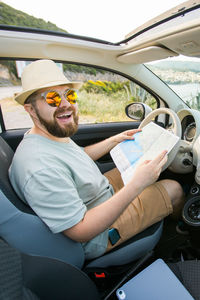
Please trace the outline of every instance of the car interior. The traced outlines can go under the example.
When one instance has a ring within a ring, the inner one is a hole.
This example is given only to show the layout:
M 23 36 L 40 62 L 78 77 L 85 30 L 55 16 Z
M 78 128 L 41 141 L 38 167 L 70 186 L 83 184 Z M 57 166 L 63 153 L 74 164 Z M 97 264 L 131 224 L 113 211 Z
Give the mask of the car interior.
M 71 64 L 88 67 L 115 73 L 138 85 L 153 97 L 154 101 L 152 107 L 144 103 L 141 95 L 136 102 L 130 99 L 122 108 L 127 121 L 80 123 L 77 133 L 71 138 L 81 147 L 93 144 L 128 129 L 142 128 L 153 120 L 157 124 L 178 136 L 180 140 L 169 154 L 168 162 L 164 167 L 159 179 L 175 179 L 183 186 L 186 197 L 181 219 L 177 220 L 168 217 L 143 231 L 106 254 L 92 260 L 86 260 L 81 244 L 68 238 L 61 233 L 53 234 L 40 218 L 16 194 L 9 180 L 8 170 L 15 152 L 25 133 L 32 125 L 10 128 L 7 124 L 4 106 L 0 101 L 0 259 L 0 299 L 46 299 L 50 300 L 75 299 L 130 299 L 115 292 L 127 282 L 139 274 L 159 258 L 163 260 L 191 294 L 191 299 L 200 299 L 199 281 L 200 277 L 200 238 L 200 110 L 192 108 L 148 68 L 145 64 L 150 62 L 180 55 L 200 59 L 200 13 L 200 1 L 188 1 L 181 5 L 136 29 L 127 35 L 124 41 L 115 44 L 95 39 L 28 28 L 0 25 L 0 61 L 33 61 L 39 59 L 51 59 L 58 63 Z M 96 162 L 102 174 L 115 166 L 109 153 Z M 23 114 L 17 113 L 23 125 Z M 179 226 L 184 228 L 184 232 L 178 232 Z M 12 110 L 8 110 L 8 116 L 11 117 Z M 134 300 L 134 287 L 131 294 Z

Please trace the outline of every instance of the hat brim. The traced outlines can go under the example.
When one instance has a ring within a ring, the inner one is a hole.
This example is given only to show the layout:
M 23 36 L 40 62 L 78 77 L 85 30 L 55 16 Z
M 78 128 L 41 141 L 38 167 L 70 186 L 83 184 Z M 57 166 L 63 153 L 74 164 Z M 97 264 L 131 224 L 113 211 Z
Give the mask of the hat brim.
M 63 85 L 67 85 L 72 88 L 77 89 L 79 89 L 83 84 L 83 82 L 77 82 L 61 81 L 57 81 L 55 82 L 51 82 L 47 84 L 37 88 L 30 90 L 24 91 L 16 95 L 15 99 L 19 104 L 24 105 L 24 103 L 29 96 L 35 92 L 44 88 L 50 87 Z

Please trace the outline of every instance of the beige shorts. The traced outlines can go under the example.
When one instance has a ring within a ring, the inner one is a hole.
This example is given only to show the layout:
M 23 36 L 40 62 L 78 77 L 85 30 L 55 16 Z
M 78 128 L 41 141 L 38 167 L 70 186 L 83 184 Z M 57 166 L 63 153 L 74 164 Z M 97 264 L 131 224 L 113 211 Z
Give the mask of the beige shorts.
M 157 222 L 161 220 L 168 215 L 172 213 L 172 206 L 171 201 L 167 192 L 163 186 L 159 181 L 148 187 L 139 195 L 133 200 L 125 210 L 113 224 L 110 228 L 116 228 L 120 235 L 120 240 L 114 245 L 111 244 L 109 240 L 108 245 L 106 252 L 112 249 L 133 236 L 142 231 L 146 228 Z M 119 172 L 116 168 L 110 171 L 109 171 L 104 174 L 112 185 L 116 193 L 119 190 L 123 187 L 123 182 Z

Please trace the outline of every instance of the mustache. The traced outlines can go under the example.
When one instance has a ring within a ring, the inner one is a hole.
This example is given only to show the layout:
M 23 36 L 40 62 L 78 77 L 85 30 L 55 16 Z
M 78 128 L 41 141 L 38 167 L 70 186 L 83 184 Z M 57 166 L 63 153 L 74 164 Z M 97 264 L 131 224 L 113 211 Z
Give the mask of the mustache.
M 67 109 L 64 107 L 59 108 L 59 106 L 54 113 L 54 117 L 55 117 L 59 114 L 70 112 L 72 111 L 75 116 L 75 108 L 71 107 L 70 107 Z

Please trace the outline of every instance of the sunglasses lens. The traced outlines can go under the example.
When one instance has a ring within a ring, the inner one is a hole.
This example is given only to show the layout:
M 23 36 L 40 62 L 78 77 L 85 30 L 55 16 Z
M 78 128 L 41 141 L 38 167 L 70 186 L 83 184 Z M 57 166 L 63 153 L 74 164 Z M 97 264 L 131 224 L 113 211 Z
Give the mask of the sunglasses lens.
M 68 90 L 66 93 L 66 97 L 67 101 L 71 104 L 75 104 L 77 100 L 77 96 L 78 97 L 76 92 L 73 90 Z
M 60 95 L 56 92 L 55 91 L 51 91 L 47 93 L 46 96 L 46 101 L 50 106 L 54 107 L 58 107 L 60 105 L 61 99 Z
M 53 107 L 58 107 L 60 105 L 61 101 L 61 97 L 58 92 L 54 91 L 49 91 L 46 95 L 46 101 L 48 104 L 49 105 Z M 73 90 L 67 90 L 65 93 L 66 100 L 71 104 L 75 104 L 78 96 L 77 97 L 77 93 Z

